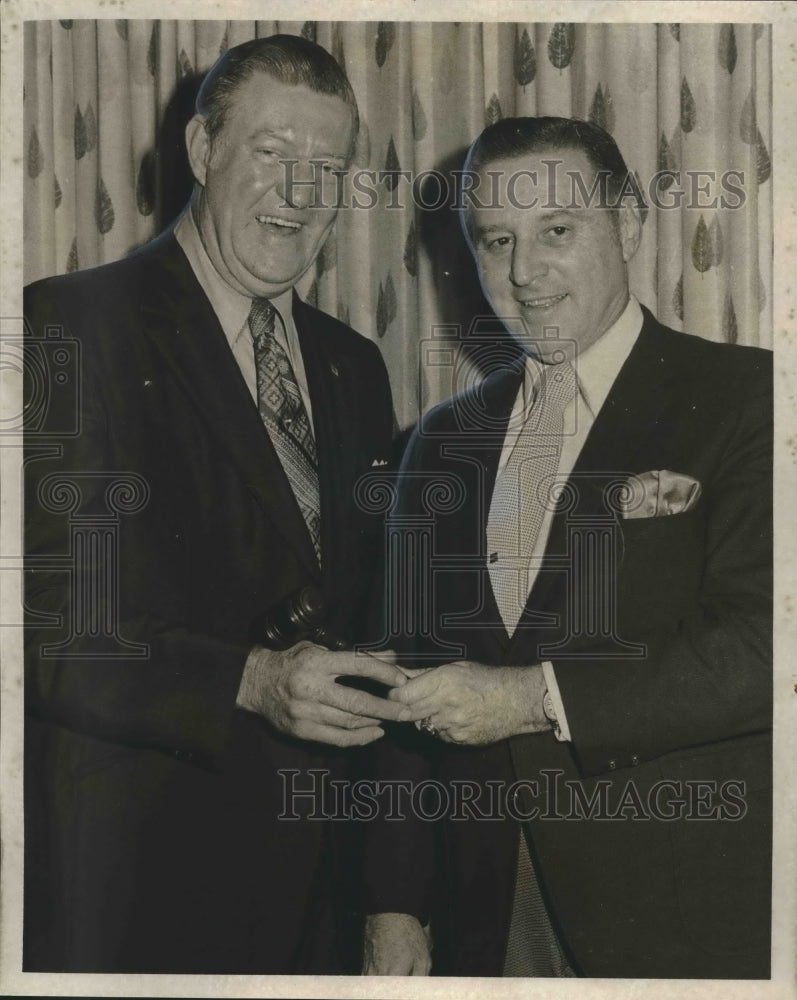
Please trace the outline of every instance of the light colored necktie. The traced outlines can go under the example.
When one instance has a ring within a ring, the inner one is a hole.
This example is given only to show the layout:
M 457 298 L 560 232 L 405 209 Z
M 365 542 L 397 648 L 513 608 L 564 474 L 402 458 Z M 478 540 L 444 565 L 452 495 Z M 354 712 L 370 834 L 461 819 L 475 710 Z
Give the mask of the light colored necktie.
M 268 299 L 253 299 L 248 321 L 253 340 L 259 412 L 290 483 L 307 526 L 316 554 L 320 562 L 320 503 L 316 444 L 291 363 L 286 352 L 277 341 L 275 335 L 276 311 Z
M 502 973 L 503 977 L 571 977 L 576 976 L 566 958 L 548 914 L 523 830 L 519 830 L 519 849 L 513 905 L 509 934 Z
M 487 525 L 488 567 L 497 605 L 509 635 L 514 632 L 528 597 L 528 569 L 549 500 L 549 491 L 558 471 L 564 426 L 564 411 L 577 393 L 576 375 L 568 362 L 559 364 L 543 366 L 534 400 L 514 447 L 495 485 Z M 524 832 L 521 827 L 511 921 L 502 975 L 508 977 L 566 977 L 574 975 L 565 957 L 548 913 Z
M 555 480 L 561 452 L 564 410 L 575 397 L 577 389 L 575 373 L 568 361 L 554 365 L 543 365 L 534 401 L 505 467 L 496 479 L 486 529 L 488 568 L 495 599 L 509 635 L 515 631 L 528 597 L 528 567 L 545 514 L 549 490 Z

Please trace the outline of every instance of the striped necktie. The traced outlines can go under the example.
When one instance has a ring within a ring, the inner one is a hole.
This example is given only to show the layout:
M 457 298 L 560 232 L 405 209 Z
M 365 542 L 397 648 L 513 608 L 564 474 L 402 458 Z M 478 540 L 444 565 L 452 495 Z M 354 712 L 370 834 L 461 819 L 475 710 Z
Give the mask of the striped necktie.
M 275 325 L 279 320 L 275 309 L 267 298 L 253 300 L 248 320 L 254 347 L 258 404 L 259 412 L 290 483 L 309 532 L 317 557 L 320 563 L 320 503 L 316 444 L 306 409 L 302 401 L 295 374 L 287 354 L 275 337 Z

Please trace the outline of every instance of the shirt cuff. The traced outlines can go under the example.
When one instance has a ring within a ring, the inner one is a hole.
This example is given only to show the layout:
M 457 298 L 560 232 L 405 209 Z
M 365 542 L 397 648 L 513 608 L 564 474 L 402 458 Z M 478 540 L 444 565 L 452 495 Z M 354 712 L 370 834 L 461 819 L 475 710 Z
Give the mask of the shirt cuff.
M 546 661 L 541 664 L 545 681 L 552 704 L 558 725 L 558 731 L 553 732 L 558 741 L 572 742 L 572 739 L 564 707 L 552 662 Z

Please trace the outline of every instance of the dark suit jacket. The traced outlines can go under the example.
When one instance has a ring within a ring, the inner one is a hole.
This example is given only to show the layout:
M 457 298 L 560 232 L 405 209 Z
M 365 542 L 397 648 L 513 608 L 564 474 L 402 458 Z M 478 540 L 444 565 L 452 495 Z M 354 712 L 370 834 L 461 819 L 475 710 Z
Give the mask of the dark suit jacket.
M 574 742 L 558 743 L 551 732 L 521 736 L 484 748 L 451 747 L 402 732 L 382 749 L 381 776 L 434 776 L 449 782 L 515 782 L 509 819 L 495 822 L 466 815 L 439 822 L 436 848 L 429 823 L 387 823 L 375 830 L 366 866 L 369 911 L 437 912 L 437 969 L 460 975 L 500 975 L 509 922 L 517 845 L 517 818 L 532 817 L 526 825 L 551 912 L 577 972 L 589 976 L 766 977 L 769 968 L 771 727 L 771 357 L 765 351 L 717 344 L 665 329 L 646 311 L 643 329 L 593 426 L 570 479 L 564 507 L 555 514 L 543 564 L 518 631 L 508 640 L 490 590 L 485 566 L 485 522 L 507 419 L 521 380 L 521 370 L 498 373 L 480 390 L 442 404 L 423 421 L 409 447 L 400 476 L 399 518 L 424 512 L 427 482 L 447 473 L 458 479 L 466 502 L 434 515 L 431 582 L 433 634 L 396 640 L 428 664 L 463 658 L 487 664 L 523 665 L 552 660 Z M 701 501 L 688 513 L 645 519 L 607 519 L 604 490 L 634 474 L 664 469 L 690 476 L 702 483 Z M 583 610 L 598 593 L 598 617 L 590 621 Z M 379 863 L 389 851 L 396 863 Z
M 321 918 L 313 912 L 322 847 L 320 823 L 281 821 L 283 783 L 278 768 L 343 767 L 348 756 L 281 736 L 259 717 L 234 709 L 255 618 L 308 581 L 322 586 L 333 631 L 360 642 L 382 545 L 380 522 L 362 511 L 352 496 L 356 479 L 389 454 L 392 420 L 388 379 L 376 345 L 294 297 L 294 309 L 312 401 L 319 456 L 323 566 L 320 572 L 301 513 L 212 308 L 173 236 L 168 233 L 122 262 L 37 283 L 27 290 L 28 376 L 44 387 L 29 408 L 26 452 L 28 787 L 26 967 L 88 971 L 261 972 L 313 971 L 315 959 L 306 937 Z

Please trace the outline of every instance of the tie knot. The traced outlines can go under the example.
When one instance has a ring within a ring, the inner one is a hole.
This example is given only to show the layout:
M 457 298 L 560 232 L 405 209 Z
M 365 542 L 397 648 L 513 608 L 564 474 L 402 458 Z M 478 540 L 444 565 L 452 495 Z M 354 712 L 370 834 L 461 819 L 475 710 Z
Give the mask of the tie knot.
M 262 342 L 267 338 L 274 335 L 276 311 L 270 300 L 266 298 L 253 298 L 248 320 L 250 329 L 254 343 Z
M 570 363 L 566 361 L 555 365 L 543 365 L 540 377 L 540 386 L 541 404 L 545 409 L 552 408 L 562 409 L 575 398 L 577 387 L 576 374 Z

